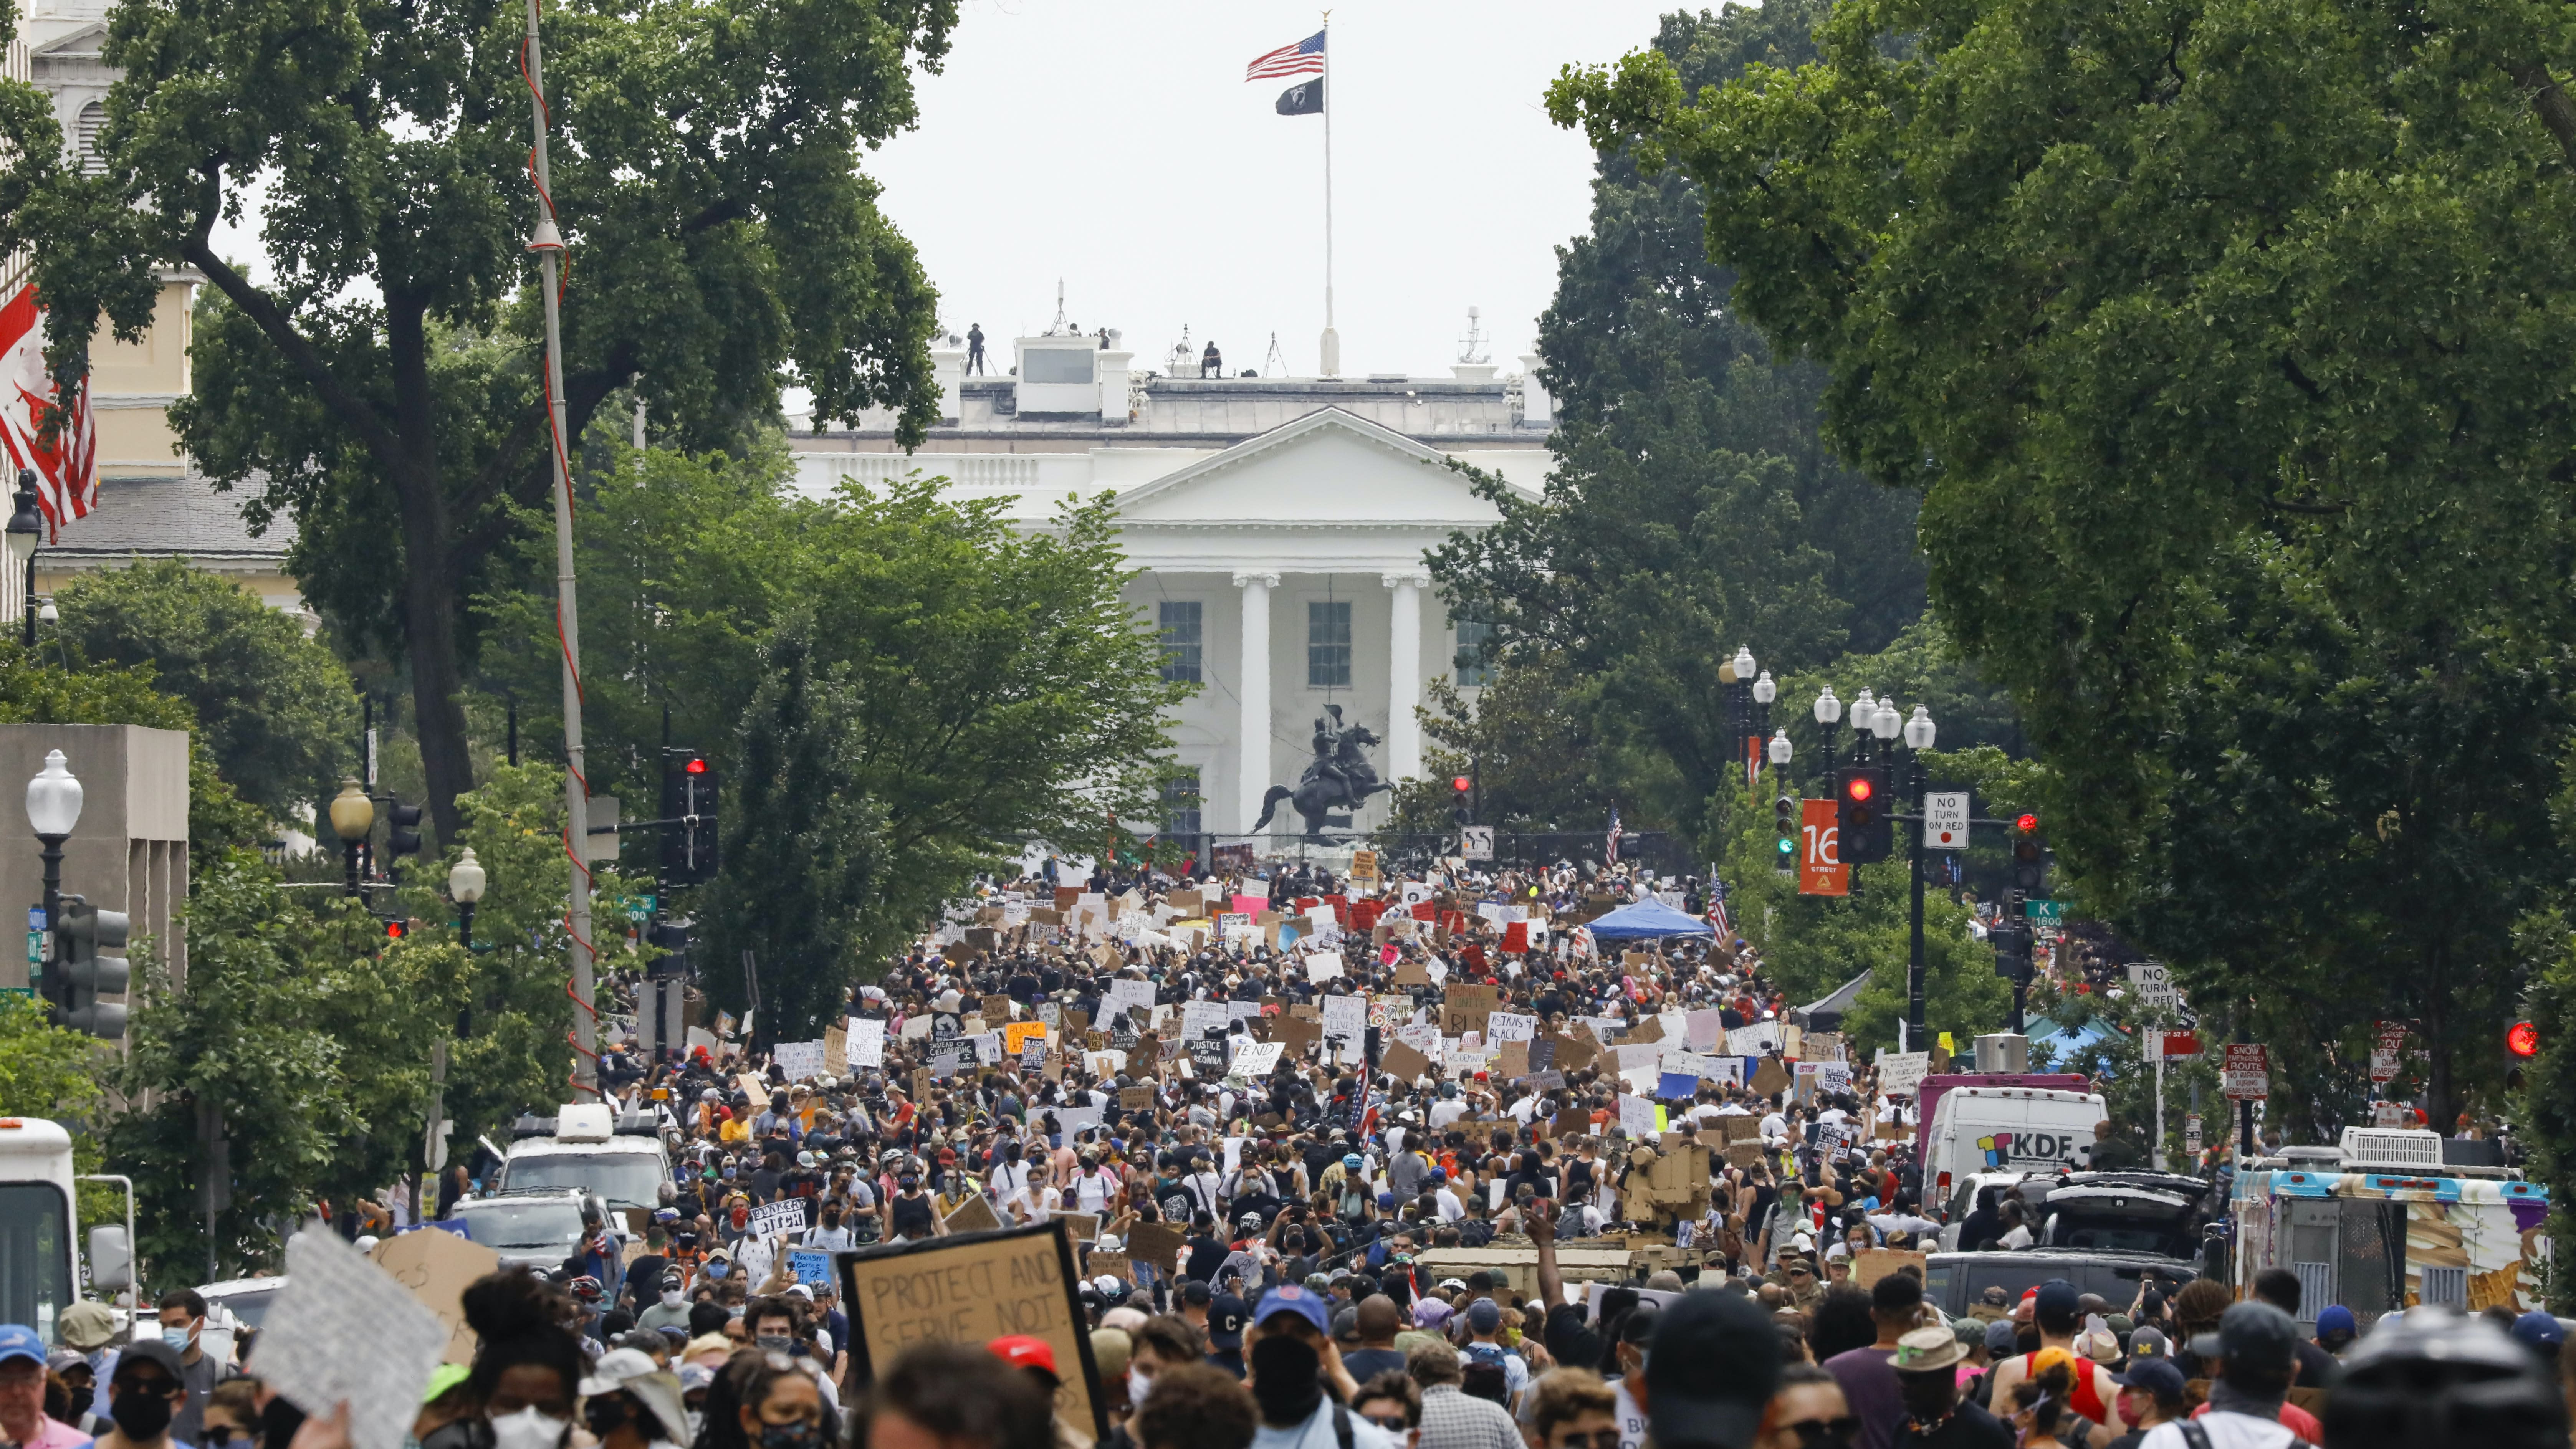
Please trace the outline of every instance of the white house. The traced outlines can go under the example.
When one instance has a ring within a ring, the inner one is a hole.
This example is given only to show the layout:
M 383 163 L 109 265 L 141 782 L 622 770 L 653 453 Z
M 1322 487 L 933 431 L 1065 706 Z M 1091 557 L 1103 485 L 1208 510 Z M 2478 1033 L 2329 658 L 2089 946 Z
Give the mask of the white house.
M 1144 621 L 1164 634 L 1168 675 L 1203 686 L 1172 720 L 1180 762 L 1196 771 L 1201 809 L 1176 808 L 1164 825 L 1171 834 L 1238 836 L 1250 830 L 1270 785 L 1296 785 L 1327 704 L 1386 742 L 1370 758 L 1387 781 L 1420 775 L 1424 750 L 1415 712 L 1428 678 L 1458 674 L 1457 655 L 1481 637 L 1479 624 L 1456 619 L 1430 582 L 1423 555 L 1459 531 L 1487 528 L 1499 517 L 1452 460 L 1492 473 L 1533 499 L 1544 481 L 1553 411 L 1531 356 L 1518 376 L 1497 379 L 1492 364 L 1460 364 L 1451 378 L 1294 379 L 1163 377 L 1137 371 L 1113 334 L 1017 338 L 1011 375 L 968 378 L 962 350 L 938 351 L 945 420 L 908 456 L 877 417 L 856 429 L 794 434 L 801 487 L 814 491 L 921 475 L 947 477 L 959 495 L 1006 497 L 1015 520 L 1041 527 L 1064 497 L 1114 493 L 1127 557 L 1141 572 L 1126 591 Z M 1303 826 L 1284 804 L 1264 833 L 1290 834 Z M 1353 818 L 1362 830 L 1386 818 L 1384 795 Z

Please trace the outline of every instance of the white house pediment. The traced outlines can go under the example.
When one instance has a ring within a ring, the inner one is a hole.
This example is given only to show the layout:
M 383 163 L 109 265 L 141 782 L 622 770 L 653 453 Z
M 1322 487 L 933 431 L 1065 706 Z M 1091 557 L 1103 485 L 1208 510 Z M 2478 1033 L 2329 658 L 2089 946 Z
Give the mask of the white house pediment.
M 1337 409 L 1324 409 L 1121 494 L 1117 511 L 1123 523 L 1142 526 L 1331 523 L 1338 526 L 1415 524 L 1475 528 L 1496 523 L 1499 513 L 1439 451 Z

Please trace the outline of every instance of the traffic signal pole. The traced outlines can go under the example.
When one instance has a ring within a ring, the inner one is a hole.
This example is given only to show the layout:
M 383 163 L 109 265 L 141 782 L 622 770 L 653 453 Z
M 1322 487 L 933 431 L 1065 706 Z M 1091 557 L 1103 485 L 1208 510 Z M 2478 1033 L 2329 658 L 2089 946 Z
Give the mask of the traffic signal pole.
M 1924 827 L 1927 779 L 1918 756 L 1912 763 L 1911 791 L 1914 819 L 1906 824 L 1911 837 L 1910 930 L 1907 1012 L 1907 1030 L 1901 1048 L 1909 1052 L 1923 1049 L 1920 1044 L 1925 1040 L 1926 1008 L 1924 912 L 1925 862 Z

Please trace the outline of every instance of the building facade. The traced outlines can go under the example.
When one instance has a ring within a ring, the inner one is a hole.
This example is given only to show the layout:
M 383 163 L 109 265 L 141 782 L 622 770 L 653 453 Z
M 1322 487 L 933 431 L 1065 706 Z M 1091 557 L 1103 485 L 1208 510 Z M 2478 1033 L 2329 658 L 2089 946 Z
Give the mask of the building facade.
M 799 487 L 816 495 L 849 486 L 872 490 L 911 475 L 944 479 L 957 497 L 998 499 L 1021 526 L 1041 529 L 1066 498 L 1113 494 L 1125 554 L 1138 573 L 1125 590 L 1141 624 L 1162 634 L 1167 677 L 1200 686 L 1171 719 L 1179 764 L 1195 774 L 1195 807 L 1178 798 L 1161 826 L 1177 836 L 1250 834 L 1272 786 L 1295 787 L 1314 754 L 1319 721 L 1364 727 L 1382 743 L 1365 754 L 1386 782 L 1421 776 L 1424 744 L 1416 713 L 1430 679 L 1446 675 L 1473 694 L 1481 626 L 1454 614 L 1426 571 L 1425 552 L 1499 518 L 1467 469 L 1478 470 L 1525 499 L 1542 491 L 1553 412 L 1535 356 L 1509 378 L 1487 363 L 1459 364 L 1451 378 L 1295 379 L 1164 377 L 1136 369 L 1114 335 L 1017 338 L 1004 376 L 967 376 L 967 355 L 953 346 L 934 353 L 943 386 L 943 422 L 910 454 L 896 448 L 889 419 L 863 418 L 859 428 L 793 432 Z M 1385 822 L 1390 800 L 1379 794 L 1351 816 L 1358 831 Z M 1304 823 L 1282 802 L 1262 834 L 1295 835 Z

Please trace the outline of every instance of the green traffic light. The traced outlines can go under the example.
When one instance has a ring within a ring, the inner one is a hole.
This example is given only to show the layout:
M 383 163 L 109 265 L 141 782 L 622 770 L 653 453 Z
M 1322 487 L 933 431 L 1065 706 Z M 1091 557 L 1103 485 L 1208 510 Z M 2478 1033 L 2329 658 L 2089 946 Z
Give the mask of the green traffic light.
M 1776 840 L 1776 848 L 1778 852 L 1784 855 L 1791 853 L 1794 848 L 1794 842 L 1786 837 Z

